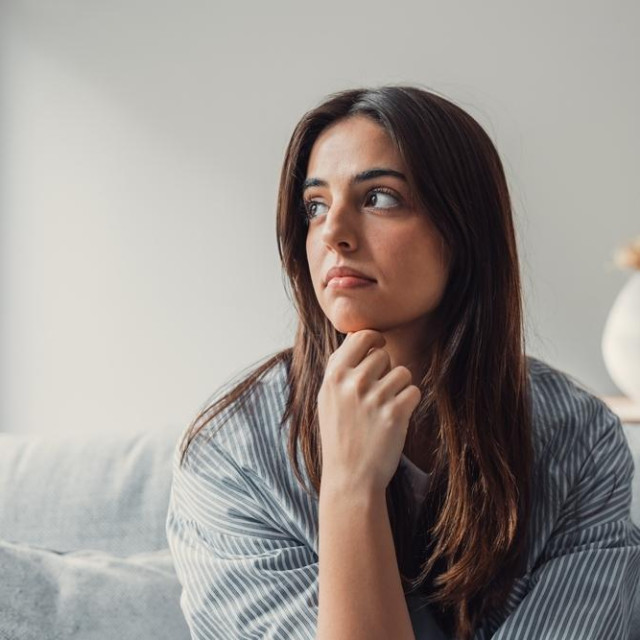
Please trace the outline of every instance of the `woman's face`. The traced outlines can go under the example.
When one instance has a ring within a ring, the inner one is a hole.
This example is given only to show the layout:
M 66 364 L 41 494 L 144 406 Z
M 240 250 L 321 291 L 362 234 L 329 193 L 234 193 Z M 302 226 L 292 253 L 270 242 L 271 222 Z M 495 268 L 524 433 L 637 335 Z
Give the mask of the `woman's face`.
M 427 333 L 430 314 L 439 304 L 448 275 L 444 246 L 438 233 L 423 210 L 414 207 L 408 181 L 402 178 L 408 174 L 397 150 L 385 130 L 367 116 L 356 115 L 336 122 L 322 132 L 313 145 L 309 160 L 303 197 L 309 218 L 306 249 L 312 283 L 320 306 L 337 331 L 344 333 L 368 328 L 384 332 L 407 329 L 415 336 Z M 348 266 L 375 280 L 365 286 L 353 287 L 336 286 L 341 281 L 326 282 L 327 271 L 335 266 Z M 394 175 L 382 173 L 374 177 L 359 174 L 375 170 L 398 172 Z

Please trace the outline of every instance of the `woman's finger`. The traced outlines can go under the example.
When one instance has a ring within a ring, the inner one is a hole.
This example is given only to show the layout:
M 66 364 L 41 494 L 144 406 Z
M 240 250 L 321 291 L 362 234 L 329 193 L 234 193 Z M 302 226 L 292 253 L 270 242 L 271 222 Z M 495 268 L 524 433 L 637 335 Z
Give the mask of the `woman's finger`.
M 418 386 L 413 385 L 409 385 L 399 392 L 396 397 L 396 401 L 400 403 L 405 411 L 404 420 L 408 427 L 408 422 L 413 412 L 418 405 L 420 401 L 422 394 Z
M 382 347 L 387 342 L 381 332 L 370 329 L 365 329 L 352 333 L 350 332 L 345 340 L 339 348 L 331 354 L 332 366 L 356 368 L 364 358 L 372 347 Z
M 407 367 L 401 366 L 396 366 L 376 383 L 375 389 L 376 393 L 383 402 L 397 396 L 410 385 L 412 384 L 412 376 L 410 371 Z
M 388 353 L 384 348 L 372 347 L 360 364 L 356 367 L 356 371 L 363 371 L 369 378 L 372 382 L 376 382 L 382 378 L 391 371 L 391 366 L 390 357 Z

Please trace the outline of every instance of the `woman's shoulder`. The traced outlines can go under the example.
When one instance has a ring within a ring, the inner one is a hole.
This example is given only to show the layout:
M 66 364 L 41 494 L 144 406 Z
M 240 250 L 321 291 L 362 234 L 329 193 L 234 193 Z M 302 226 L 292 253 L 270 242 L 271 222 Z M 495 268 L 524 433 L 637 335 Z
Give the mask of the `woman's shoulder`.
M 570 453 L 575 454 L 576 449 L 581 449 L 588 453 L 602 436 L 609 430 L 622 428 L 619 419 L 601 398 L 582 381 L 570 374 L 538 358 L 527 356 L 528 371 L 531 388 L 534 445 L 540 455 L 544 451 L 551 451 L 556 459 L 560 459 Z
M 278 360 L 241 393 L 238 386 L 252 373 L 257 369 L 260 363 L 254 363 L 218 386 L 201 406 L 198 412 L 200 419 L 196 424 L 203 425 L 189 446 L 191 456 L 197 458 L 199 453 L 205 453 L 213 447 L 220 449 L 243 467 L 255 470 L 266 461 L 266 456 L 275 454 L 282 439 L 280 424 L 285 409 L 288 392 L 288 369 L 286 361 Z M 192 429 L 191 424 L 185 434 Z

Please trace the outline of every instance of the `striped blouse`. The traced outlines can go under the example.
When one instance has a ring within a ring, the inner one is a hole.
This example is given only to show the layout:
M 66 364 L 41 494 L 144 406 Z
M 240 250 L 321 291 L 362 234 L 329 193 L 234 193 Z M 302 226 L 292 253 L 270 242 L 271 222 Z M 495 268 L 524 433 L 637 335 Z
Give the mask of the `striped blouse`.
M 287 397 L 286 364 L 280 363 L 265 375 L 242 409 L 230 415 L 229 407 L 216 416 L 190 446 L 184 466 L 178 466 L 179 446 L 175 449 L 171 493 L 166 525 L 167 537 L 182 590 L 180 604 L 194 640 L 314 640 L 318 609 L 318 502 L 313 496 L 300 451 L 298 461 L 311 496 L 297 482 L 287 456 L 287 430 L 278 428 Z M 640 577 L 640 529 L 630 521 L 631 484 L 634 464 L 619 418 L 602 402 L 566 374 L 533 357 L 527 357 L 533 400 L 533 433 L 535 460 L 529 554 L 526 573 L 517 579 L 505 603 L 486 614 L 472 640 L 627 640 L 631 631 L 631 610 Z M 406 597 L 416 640 L 446 640 L 427 607 L 415 596 Z M 403 454 L 399 464 L 417 495 L 427 489 L 428 477 Z M 213 401 L 231 388 L 233 381 L 219 388 L 208 401 Z

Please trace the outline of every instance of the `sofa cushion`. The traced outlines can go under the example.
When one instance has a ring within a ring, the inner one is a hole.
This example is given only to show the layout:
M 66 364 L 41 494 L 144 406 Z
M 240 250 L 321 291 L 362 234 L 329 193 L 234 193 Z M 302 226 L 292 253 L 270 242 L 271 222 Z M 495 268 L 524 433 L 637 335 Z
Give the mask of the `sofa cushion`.
M 50 436 L 30 434 L 0 434 L 0 539 L 39 546 L 63 552 L 85 549 L 99 550 L 121 556 L 166 548 L 165 523 L 171 480 L 171 462 L 174 449 L 183 427 L 127 434 L 117 433 L 78 433 Z
M 62 554 L 45 549 L 0 540 L 0 633 L 0 638 L 19 638 L 23 640 L 41 640 L 45 638 L 81 638 L 85 640 L 139 640 L 144 637 L 159 640 L 187 640 L 190 635 L 179 605 L 180 589 L 168 549 L 123 558 L 97 551 L 81 551 Z

